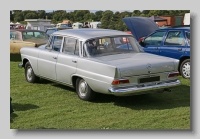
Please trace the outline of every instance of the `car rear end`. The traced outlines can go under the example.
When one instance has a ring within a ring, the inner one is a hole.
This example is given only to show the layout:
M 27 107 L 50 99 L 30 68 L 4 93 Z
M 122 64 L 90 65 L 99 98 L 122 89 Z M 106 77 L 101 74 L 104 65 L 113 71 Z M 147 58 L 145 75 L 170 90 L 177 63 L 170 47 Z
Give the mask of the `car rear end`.
M 171 87 L 174 87 L 181 84 L 177 77 L 179 76 L 179 72 L 177 71 L 178 67 L 179 60 L 172 59 L 168 59 L 160 57 L 160 60 L 152 61 L 156 59 L 150 57 L 152 56 L 146 58 L 140 59 L 141 55 L 133 61 L 132 57 L 131 59 L 127 58 L 125 63 L 122 59 L 121 63 L 116 61 L 112 61 L 112 64 L 116 65 L 117 67 L 118 74 L 116 74 L 114 79 L 109 89 L 108 89 L 111 94 L 119 96 L 121 96 L 132 95 L 155 92 L 153 90 L 169 91 Z M 148 60 L 149 58 L 148 62 L 144 62 Z M 129 64 L 131 63 L 131 60 L 133 64 Z

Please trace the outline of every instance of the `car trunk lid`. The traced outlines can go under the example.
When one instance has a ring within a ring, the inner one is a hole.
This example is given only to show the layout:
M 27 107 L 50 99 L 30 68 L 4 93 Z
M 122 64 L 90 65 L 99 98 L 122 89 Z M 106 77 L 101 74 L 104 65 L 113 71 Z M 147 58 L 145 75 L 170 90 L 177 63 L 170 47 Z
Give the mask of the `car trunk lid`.
M 143 53 L 135 53 L 134 55 L 132 54 L 123 54 L 115 55 L 100 57 L 98 59 L 106 62 L 113 66 L 117 67 L 119 70 L 121 74 L 121 77 L 125 77 L 132 76 L 151 74 L 158 73 L 166 72 L 175 70 L 175 68 L 174 63 L 172 59 L 151 54 Z
M 158 25 L 151 19 L 146 17 L 129 17 L 125 18 L 122 18 L 123 22 L 124 21 L 128 28 L 134 36 L 136 39 L 137 40 L 139 41 L 140 38 L 145 37 L 151 33 L 155 32 L 154 31 L 159 29 Z

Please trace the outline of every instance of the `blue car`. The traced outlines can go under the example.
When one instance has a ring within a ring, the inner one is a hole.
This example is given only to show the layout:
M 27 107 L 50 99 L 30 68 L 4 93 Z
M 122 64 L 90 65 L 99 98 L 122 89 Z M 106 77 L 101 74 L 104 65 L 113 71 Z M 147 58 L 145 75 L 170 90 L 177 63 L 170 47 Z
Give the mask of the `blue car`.
M 150 53 L 154 54 L 168 57 L 178 59 L 180 60 L 179 67 L 179 71 L 183 78 L 190 78 L 190 26 L 184 27 L 172 27 L 160 29 L 159 28 L 154 21 L 148 18 L 142 17 L 129 17 L 127 18 L 123 18 L 123 20 L 126 24 L 132 33 L 133 35 L 138 41 L 143 48 L 144 51 Z
M 71 27 L 67 28 L 60 28 L 62 27 L 58 28 L 54 27 L 55 28 L 47 28 L 46 31 L 45 31 L 49 38 L 51 34 L 57 31 L 62 30 L 68 29 L 72 29 L 72 27 L 70 28 Z

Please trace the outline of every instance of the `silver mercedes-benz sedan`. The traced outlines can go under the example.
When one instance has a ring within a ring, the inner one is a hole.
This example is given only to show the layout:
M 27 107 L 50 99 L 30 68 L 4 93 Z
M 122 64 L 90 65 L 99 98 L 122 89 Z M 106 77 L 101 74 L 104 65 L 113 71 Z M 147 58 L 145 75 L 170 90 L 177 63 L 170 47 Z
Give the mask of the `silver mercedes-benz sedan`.
M 179 60 L 169 58 L 147 53 L 144 52 L 141 47 L 132 35 L 125 32 L 115 30 L 103 29 L 70 29 L 68 30 L 63 30 L 55 32 L 50 36 L 48 43 L 37 48 L 25 47 L 21 48 L 20 50 L 22 61 L 18 66 L 24 68 L 26 80 L 31 83 L 38 82 L 40 78 L 44 78 L 53 81 L 75 88 L 79 98 L 83 100 L 90 101 L 94 99 L 97 93 L 110 94 L 118 96 L 122 96 L 156 92 L 153 90 L 170 90 L 170 88 L 181 84 L 177 77 L 179 76 L 178 68 Z

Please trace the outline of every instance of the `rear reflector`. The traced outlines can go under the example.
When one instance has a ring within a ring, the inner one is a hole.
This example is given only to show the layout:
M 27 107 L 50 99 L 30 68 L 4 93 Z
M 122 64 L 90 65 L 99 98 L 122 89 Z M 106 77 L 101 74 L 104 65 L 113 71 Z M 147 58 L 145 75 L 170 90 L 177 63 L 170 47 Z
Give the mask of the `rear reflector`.
M 126 83 L 130 83 L 128 79 L 115 79 L 117 80 L 113 80 L 112 85 L 122 84 Z
M 181 74 L 179 72 L 175 72 L 173 73 L 169 73 L 168 78 L 173 77 L 179 76 Z

